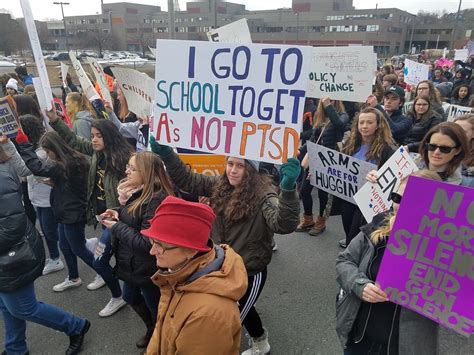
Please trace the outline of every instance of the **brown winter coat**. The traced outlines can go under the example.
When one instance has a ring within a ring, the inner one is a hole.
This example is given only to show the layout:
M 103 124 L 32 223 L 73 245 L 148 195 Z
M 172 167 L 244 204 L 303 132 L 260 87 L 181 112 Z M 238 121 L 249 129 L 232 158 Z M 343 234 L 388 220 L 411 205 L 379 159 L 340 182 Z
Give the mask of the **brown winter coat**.
M 241 328 L 240 315 L 237 302 L 245 293 L 247 286 L 247 274 L 241 257 L 237 254 L 227 245 L 222 245 L 194 259 L 182 269 L 174 273 L 160 270 L 152 277 L 152 281 L 161 288 L 161 296 L 158 311 L 158 318 L 153 335 L 149 343 L 146 355 L 175 355 L 182 354 L 205 355 L 214 354 L 218 355 L 239 354 L 241 335 Z

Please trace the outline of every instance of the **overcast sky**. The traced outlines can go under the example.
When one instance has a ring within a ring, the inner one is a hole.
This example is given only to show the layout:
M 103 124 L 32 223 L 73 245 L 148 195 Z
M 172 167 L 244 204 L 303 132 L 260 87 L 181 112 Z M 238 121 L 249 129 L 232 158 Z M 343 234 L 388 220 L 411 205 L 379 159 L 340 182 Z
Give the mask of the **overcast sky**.
M 356 9 L 373 8 L 378 4 L 379 8 L 391 8 L 395 7 L 415 14 L 421 9 L 432 11 L 441 11 L 445 9 L 449 12 L 453 12 L 457 11 L 459 0 L 397 0 L 354 0 L 353 3 Z M 30 0 L 30 2 L 35 19 L 40 20 L 56 18 L 61 19 L 61 10 L 59 5 L 53 5 L 53 0 Z M 71 4 L 63 7 L 66 16 L 95 14 L 96 12 L 100 12 L 100 0 L 65 0 Z M 248 10 L 257 10 L 287 7 L 291 7 L 291 0 L 235 0 L 231 2 L 245 4 Z M 4 8 L 12 12 L 15 17 L 23 17 L 19 0 L 2 0 L 0 3 L 0 9 Z M 161 6 L 163 10 L 167 10 L 167 0 L 130 0 L 127 2 L 147 4 L 151 4 Z M 474 7 L 474 0 L 463 0 L 462 9 L 470 8 Z M 186 0 L 180 0 L 179 2 L 182 9 L 185 9 L 186 4 Z M 119 1 L 103 1 L 108 4 Z

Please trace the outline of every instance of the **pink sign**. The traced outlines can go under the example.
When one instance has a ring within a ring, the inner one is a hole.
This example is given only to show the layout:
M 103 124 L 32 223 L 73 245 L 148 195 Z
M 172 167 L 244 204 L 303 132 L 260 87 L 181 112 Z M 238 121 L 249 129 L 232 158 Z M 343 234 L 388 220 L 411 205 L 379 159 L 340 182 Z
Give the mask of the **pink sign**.
M 391 301 L 414 311 L 434 321 L 463 335 L 469 336 L 474 330 L 474 189 L 410 176 L 392 231 L 390 235 L 377 278 L 378 282 Z

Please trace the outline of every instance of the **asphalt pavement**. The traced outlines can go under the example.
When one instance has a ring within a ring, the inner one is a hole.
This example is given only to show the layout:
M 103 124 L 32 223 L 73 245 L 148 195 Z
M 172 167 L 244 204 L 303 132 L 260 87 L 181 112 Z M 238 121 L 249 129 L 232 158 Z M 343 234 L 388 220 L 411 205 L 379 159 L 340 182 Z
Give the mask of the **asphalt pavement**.
M 330 218 L 325 233 L 313 238 L 306 233 L 296 233 L 275 237 L 278 247 L 269 266 L 267 282 L 256 307 L 261 316 L 264 326 L 268 329 L 272 355 L 315 354 L 343 354 L 335 330 L 335 300 L 337 289 L 335 278 L 335 259 L 339 251 L 338 240 L 342 238 L 343 232 L 340 216 Z M 144 334 L 145 328 L 136 314 L 128 306 L 109 318 L 99 318 L 98 313 L 108 302 L 110 294 L 106 287 L 93 291 L 88 291 L 85 286 L 93 280 L 94 272 L 80 261 L 80 274 L 84 284 L 80 287 L 59 293 L 53 292 L 52 287 L 66 278 L 67 274 L 65 270 L 39 278 L 36 282 L 36 291 L 38 300 L 56 305 L 91 321 L 92 326 L 85 339 L 82 354 L 106 355 L 119 354 L 142 354 L 134 345 L 136 340 Z M 64 334 L 33 323 L 27 323 L 27 339 L 31 355 L 42 354 L 52 355 L 63 354 L 68 345 L 68 338 Z M 243 330 L 241 351 L 247 349 L 247 340 Z M 86 234 L 88 238 L 95 236 L 99 233 L 88 228 Z M 0 322 L 0 344 L 3 344 L 3 322 Z

